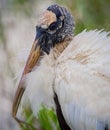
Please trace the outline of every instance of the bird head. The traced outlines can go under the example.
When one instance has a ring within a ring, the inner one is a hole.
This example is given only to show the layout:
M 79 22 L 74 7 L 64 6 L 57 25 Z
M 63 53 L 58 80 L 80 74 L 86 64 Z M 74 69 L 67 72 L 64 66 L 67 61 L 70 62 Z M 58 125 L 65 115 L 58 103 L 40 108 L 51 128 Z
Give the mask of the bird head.
M 74 25 L 74 21 L 72 15 L 63 7 L 61 7 L 57 5 L 52 5 L 47 8 L 47 9 L 43 14 L 40 19 L 39 18 L 38 25 L 36 27 L 36 39 L 39 39 L 37 45 L 41 45 L 40 46 L 42 50 L 43 51 L 48 54 L 50 53 L 51 48 L 52 48 L 57 44 L 63 41 L 65 38 L 66 37 L 70 35 L 73 35 Z
M 38 23 L 36 27 L 36 35 L 35 40 L 33 44 L 32 48 L 25 67 L 23 75 L 24 74 L 25 74 L 32 70 L 32 69 L 35 65 L 41 53 L 44 52 L 47 54 L 49 54 L 51 49 L 57 44 L 61 44 L 61 42 L 65 40 L 65 38 L 69 36 L 69 37 L 73 35 L 74 27 L 74 21 L 73 17 L 66 8 L 62 7 L 59 6 L 55 4 L 48 7 L 46 11 L 44 12 L 40 18 L 39 17 Z
M 38 23 L 36 27 L 36 36 L 34 42 L 30 51 L 30 53 L 23 71 L 20 82 L 19 81 L 18 89 L 17 89 L 15 98 L 13 106 L 13 118 L 16 115 L 19 104 L 20 101 L 24 91 L 24 77 L 27 73 L 31 72 L 35 65 L 36 65 L 39 58 L 43 51 L 45 54 L 49 54 L 51 49 L 57 44 L 61 44 L 65 39 L 65 38 L 69 36 L 70 38 L 73 34 L 74 28 L 74 21 L 72 15 L 63 7 L 61 7 L 55 4 L 48 7 L 46 11 L 44 12 L 40 18 L 39 17 Z M 17 107 L 14 107 L 15 106 Z

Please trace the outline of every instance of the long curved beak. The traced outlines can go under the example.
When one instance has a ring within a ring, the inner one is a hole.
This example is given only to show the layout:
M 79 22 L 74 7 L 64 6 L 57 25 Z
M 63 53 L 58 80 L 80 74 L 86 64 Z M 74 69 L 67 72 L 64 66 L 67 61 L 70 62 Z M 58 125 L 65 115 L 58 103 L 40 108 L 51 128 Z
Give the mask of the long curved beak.
M 23 94 L 25 90 L 24 83 L 24 78 L 27 73 L 31 72 L 33 68 L 36 64 L 39 58 L 41 53 L 41 49 L 38 41 L 39 39 L 38 38 L 36 39 L 35 40 L 33 44 L 28 58 L 22 74 L 19 84 L 17 90 L 15 94 L 15 96 L 12 108 L 12 116 L 16 119 L 17 119 L 16 116 L 19 105 Z

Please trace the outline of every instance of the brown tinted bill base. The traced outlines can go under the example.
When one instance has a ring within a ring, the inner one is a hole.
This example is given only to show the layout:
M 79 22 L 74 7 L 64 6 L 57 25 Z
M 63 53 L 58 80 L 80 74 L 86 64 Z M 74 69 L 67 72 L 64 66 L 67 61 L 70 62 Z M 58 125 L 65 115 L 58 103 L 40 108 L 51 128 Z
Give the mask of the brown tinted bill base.
M 38 45 L 38 39 L 35 39 L 34 43 L 33 44 L 28 58 L 22 74 L 18 87 L 16 92 L 15 95 L 12 108 L 12 115 L 18 123 L 22 126 L 22 124 L 28 125 L 27 124 L 27 123 L 23 121 L 20 120 L 16 117 L 19 105 L 22 97 L 25 90 L 24 83 L 24 78 L 27 73 L 31 72 L 33 68 L 36 64 L 39 58 L 41 53 L 41 49 L 39 45 L 38 46 L 37 43 Z M 36 49 L 36 44 L 37 46 L 37 48 Z M 28 128 L 29 130 L 29 125 Z

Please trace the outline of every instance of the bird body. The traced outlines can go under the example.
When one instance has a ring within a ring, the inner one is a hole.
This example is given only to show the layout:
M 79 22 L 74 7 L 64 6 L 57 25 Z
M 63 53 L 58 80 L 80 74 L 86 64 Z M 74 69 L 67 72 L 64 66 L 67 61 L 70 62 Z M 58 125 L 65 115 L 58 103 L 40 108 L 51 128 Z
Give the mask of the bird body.
M 48 107 L 56 109 L 53 98 L 54 96 L 54 90 L 58 96 L 59 102 L 61 106 L 62 112 L 67 122 L 71 128 L 73 130 L 103 130 L 106 124 L 110 124 L 110 104 L 109 106 L 110 98 L 110 38 L 107 32 L 94 30 L 92 31 L 84 31 L 74 37 L 73 37 L 72 41 L 68 44 L 68 42 L 58 45 L 51 51 L 49 55 L 45 54 L 39 62 L 39 65 L 34 68 L 33 71 L 26 76 L 26 92 L 28 96 L 32 106 L 32 108 L 35 114 L 39 111 L 42 103 Z
M 57 5 L 53 5 L 49 6 L 39 22 L 36 28 L 37 32 L 35 40 L 33 45 L 28 59 L 25 66 L 16 94 L 13 107 L 13 116 L 20 124 L 20 121 L 15 117 L 16 115 L 19 104 L 21 97 L 18 95 L 22 96 L 24 91 L 29 99 L 34 115 L 38 116 L 37 115 L 42 105 L 47 107 L 55 109 L 59 118 L 61 112 L 65 121 L 71 130 L 110 130 L 110 68 L 110 38 L 109 33 L 102 30 L 98 31 L 98 30 L 84 31 L 75 36 L 73 35 L 74 29 L 74 20 L 71 14 L 63 7 Z M 60 107 L 60 114 L 56 111 L 59 103 Z M 57 96 L 58 104 L 55 102 L 55 96 Z M 22 84 L 25 78 L 25 85 Z M 65 130 L 62 123 L 62 130 Z

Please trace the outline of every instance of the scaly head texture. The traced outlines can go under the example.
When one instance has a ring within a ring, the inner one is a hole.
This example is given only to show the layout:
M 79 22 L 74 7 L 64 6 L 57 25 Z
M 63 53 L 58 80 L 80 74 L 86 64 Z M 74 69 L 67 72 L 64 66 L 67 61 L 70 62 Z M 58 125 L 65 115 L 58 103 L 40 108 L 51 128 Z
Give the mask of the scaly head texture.
M 39 43 L 41 46 L 42 50 L 48 54 L 49 54 L 51 48 L 52 48 L 57 44 L 65 40 L 65 38 L 72 36 L 73 36 L 74 31 L 74 27 L 75 25 L 73 17 L 67 9 L 63 7 L 61 7 L 55 4 L 56 5 L 53 5 L 49 6 L 45 12 L 44 12 L 39 21 L 37 26 L 36 27 L 37 33 L 36 37 L 40 37 L 39 39 Z

